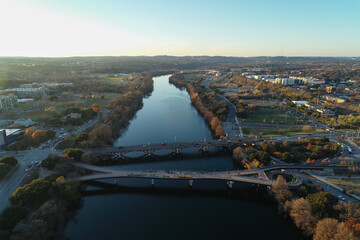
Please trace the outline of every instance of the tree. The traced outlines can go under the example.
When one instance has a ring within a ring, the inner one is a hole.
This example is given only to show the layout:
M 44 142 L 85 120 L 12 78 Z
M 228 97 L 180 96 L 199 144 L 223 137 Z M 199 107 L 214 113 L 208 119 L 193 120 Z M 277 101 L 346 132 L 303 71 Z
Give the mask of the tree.
M 309 151 L 311 151 L 313 147 L 311 143 L 308 143 L 307 148 L 305 148 Z
M 352 230 L 353 232 L 354 230 L 354 234 L 358 237 L 360 236 L 360 223 L 358 218 L 351 218 L 349 219 L 345 222 L 344 223 L 347 228 Z
M 91 107 L 94 112 L 99 113 L 100 111 L 100 105 L 96 103 L 94 103 L 94 105 L 93 103 Z
M 224 135 L 224 131 L 221 125 L 218 125 L 215 130 L 215 134 L 218 138 L 219 137 Z
M 32 134 L 32 138 L 40 142 L 44 142 L 47 141 L 47 136 L 46 131 L 42 130 L 37 130 Z
M 244 158 L 244 154 L 242 148 L 240 147 L 236 147 L 233 151 L 233 158 L 237 160 L 243 159 Z
M 11 205 L 11 206 L 5 208 L 0 215 L 0 223 L 1 229 L 5 230 L 9 230 L 11 232 L 12 230 L 19 221 L 25 218 L 28 213 L 28 211 L 26 208 L 19 206 L 15 205 Z
M 254 154 L 255 152 L 254 148 L 252 147 L 247 147 L 245 150 L 247 155 Z
M 74 208 L 79 204 L 81 199 L 80 188 L 80 183 L 76 181 L 68 181 L 64 182 L 64 178 L 63 177 L 61 178 L 59 177 L 54 184 L 56 193 L 64 200 L 67 202 L 68 207 L 70 207 Z
M 112 135 L 112 131 L 110 126 L 105 124 L 103 124 L 98 127 L 97 127 L 91 132 L 90 137 L 92 140 L 96 141 L 96 140 L 100 141 L 104 143 L 110 144 L 111 143 Z
M 346 227 L 343 223 L 339 223 L 337 219 L 331 218 L 325 218 L 318 222 L 318 223 L 316 227 L 315 232 L 313 239 L 316 240 L 355 240 L 355 238 L 353 232 L 347 228 Z
M 307 234 L 305 235 L 309 235 L 313 234 L 315 226 L 316 221 L 314 217 L 313 217 L 311 213 L 311 209 L 310 205 L 306 199 L 302 198 L 298 198 L 298 199 L 291 201 L 291 210 L 290 208 L 289 214 L 293 220 L 297 227 L 304 231 Z
M 55 138 L 56 134 L 56 132 L 52 130 L 47 130 L 45 131 L 47 139 L 47 140 Z
M 352 201 L 350 201 L 345 203 L 340 201 L 334 207 L 334 209 L 338 212 L 339 216 L 339 220 L 343 221 L 344 222 L 352 218 L 360 219 L 360 204 L 356 202 Z
M 0 179 L 2 179 L 4 177 L 10 172 L 11 168 L 11 167 L 6 164 L 2 163 L 0 163 Z
M 75 138 L 75 142 L 77 143 L 88 140 L 89 137 L 87 133 L 81 133 L 77 134 Z
M 32 136 L 32 135 L 37 129 L 38 128 L 31 126 L 33 127 L 26 128 L 24 131 L 26 135 Z
M 309 194 L 306 198 L 310 205 L 312 210 L 312 214 L 319 220 L 324 218 L 336 216 L 336 212 L 333 207 L 338 201 L 337 197 L 336 197 L 330 193 L 326 192 L 317 192 L 319 193 Z
M 45 202 L 48 199 L 49 195 L 49 191 L 51 187 L 51 183 L 50 182 L 43 179 L 35 179 L 30 183 L 16 189 L 14 193 L 11 195 L 9 199 L 12 204 L 16 204 L 21 206 L 25 206 L 32 207 L 38 206 Z
M 17 165 L 18 163 L 17 159 L 15 157 L 9 156 L 4 156 L 6 157 L 2 157 L 0 160 L 0 163 L 3 163 L 7 165 L 12 167 Z
M 274 195 L 278 202 L 283 203 L 291 197 L 291 192 L 290 192 L 287 184 L 285 178 L 280 175 L 278 175 L 277 180 L 272 182 L 272 190 L 274 194 Z
M 260 163 L 265 164 L 267 164 L 270 160 L 270 156 L 267 152 L 263 151 L 259 151 L 256 155 L 256 159 L 258 159 Z
M 312 126 L 308 125 L 306 125 L 302 127 L 302 131 L 305 132 L 309 132 L 313 131 L 313 130 Z
M 292 156 L 289 152 L 285 152 L 281 154 L 281 159 L 286 162 L 287 162 L 287 163 L 291 161 Z
M 82 157 L 83 151 L 81 149 L 75 148 L 69 148 L 65 150 L 64 151 L 64 155 L 65 155 L 75 160 L 76 161 L 80 161 L 81 159 L 81 155 Z
M 273 149 L 272 150 L 272 146 L 266 141 L 264 141 L 259 144 L 260 146 L 263 150 L 264 151 L 270 153 L 271 153 Z
M 58 156 L 50 156 L 48 157 L 41 162 L 41 166 L 45 168 L 50 170 L 54 169 L 56 165 L 59 161 L 60 157 Z

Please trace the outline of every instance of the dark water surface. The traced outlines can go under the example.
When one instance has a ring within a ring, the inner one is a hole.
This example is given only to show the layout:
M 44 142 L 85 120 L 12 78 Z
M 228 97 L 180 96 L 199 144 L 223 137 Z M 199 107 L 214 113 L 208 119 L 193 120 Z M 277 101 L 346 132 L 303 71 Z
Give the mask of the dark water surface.
M 133 179 L 118 179 L 118 184 L 114 185 L 112 180 L 106 180 L 89 184 L 83 194 L 84 202 L 76 217 L 69 223 L 66 230 L 67 236 L 74 240 L 88 239 L 206 239 L 304 239 L 294 226 L 277 215 L 275 206 L 261 192 L 257 192 L 247 184 L 236 183 L 231 191 L 227 190 L 225 182 L 219 181 L 194 181 L 193 188 L 189 190 L 187 181 L 181 180 L 166 181 L 156 180 L 154 189 L 149 180 Z M 204 120 L 191 105 L 189 97 L 186 91 L 181 91 L 168 83 L 168 76 L 154 77 L 154 91 L 151 97 L 144 100 L 144 105 L 123 135 L 116 141 L 115 146 L 163 142 L 211 139 L 211 133 Z M 148 169 L 162 169 L 220 171 L 233 170 L 233 163 L 229 154 L 225 152 L 218 152 L 201 155 L 195 149 L 175 159 L 170 156 L 168 161 L 157 161 L 119 166 L 114 166 L 110 168 L 139 170 Z M 165 151 L 156 153 L 163 155 L 169 153 Z

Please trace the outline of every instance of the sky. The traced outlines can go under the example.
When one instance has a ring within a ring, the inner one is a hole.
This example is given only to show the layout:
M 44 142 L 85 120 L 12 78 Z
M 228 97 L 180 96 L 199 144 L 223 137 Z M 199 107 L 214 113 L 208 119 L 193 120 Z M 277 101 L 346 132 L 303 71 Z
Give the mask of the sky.
M 57 57 L 80 56 L 117 56 L 158 55 L 193 56 L 197 55 L 224 56 L 360 56 L 360 0 L 354 0 L 197 0 L 30 0 L 0 0 L 0 56 L 26 56 Z

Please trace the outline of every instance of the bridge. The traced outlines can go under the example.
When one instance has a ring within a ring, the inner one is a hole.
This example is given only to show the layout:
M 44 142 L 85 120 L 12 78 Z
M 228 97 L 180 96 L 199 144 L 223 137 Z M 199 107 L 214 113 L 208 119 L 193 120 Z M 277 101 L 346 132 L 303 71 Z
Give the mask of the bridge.
M 201 151 L 205 151 L 212 147 L 222 147 L 227 148 L 234 144 L 239 144 L 241 140 L 238 139 L 234 140 L 216 140 L 210 139 L 212 140 L 194 141 L 166 143 L 146 144 L 142 145 L 134 145 L 119 147 L 100 148 L 96 149 L 90 149 L 88 152 L 94 155 L 106 156 L 110 156 L 114 159 L 119 158 L 125 158 L 124 154 L 135 152 L 142 152 L 145 156 L 149 156 L 153 155 L 156 151 L 165 150 L 170 150 L 174 154 L 178 154 L 184 149 L 188 149 L 193 148 Z
M 256 138 L 244 138 L 226 139 L 222 139 L 214 140 L 214 139 L 198 141 L 173 142 L 167 143 L 159 143 L 151 144 L 135 145 L 116 147 L 103 148 L 91 149 L 86 151 L 94 156 L 107 156 L 115 159 L 126 158 L 125 154 L 133 152 L 142 152 L 145 156 L 149 156 L 153 155 L 156 151 L 165 150 L 170 150 L 174 154 L 178 154 L 184 149 L 191 149 L 189 148 L 197 149 L 201 151 L 206 151 L 212 147 L 218 147 L 229 148 L 265 140 L 280 141 L 288 140 L 292 141 L 301 138 L 329 136 L 328 132 L 323 134 L 309 134 L 299 135 L 285 136 Z M 345 133 L 337 132 L 339 133 L 332 133 L 332 136 L 345 136 Z
M 87 181 L 107 179 L 114 179 L 115 184 L 117 178 L 131 178 L 150 179 L 153 186 L 155 183 L 155 179 L 172 180 L 188 180 L 191 188 L 194 180 L 224 180 L 227 184 L 231 189 L 234 182 L 242 182 L 270 186 L 272 185 L 273 180 L 268 177 L 267 172 L 278 171 L 285 169 L 294 169 L 317 170 L 323 170 L 323 167 L 305 166 L 291 166 L 287 165 L 257 169 L 249 170 L 221 171 L 217 172 L 193 171 L 162 170 L 144 170 L 140 171 L 118 170 L 109 169 L 79 162 L 70 163 L 77 168 L 78 168 L 87 170 L 94 173 L 88 175 L 84 175 L 74 179 L 78 181 Z M 291 175 L 297 180 L 288 184 L 289 187 L 296 187 L 302 184 L 302 179 L 298 173 L 288 173 Z

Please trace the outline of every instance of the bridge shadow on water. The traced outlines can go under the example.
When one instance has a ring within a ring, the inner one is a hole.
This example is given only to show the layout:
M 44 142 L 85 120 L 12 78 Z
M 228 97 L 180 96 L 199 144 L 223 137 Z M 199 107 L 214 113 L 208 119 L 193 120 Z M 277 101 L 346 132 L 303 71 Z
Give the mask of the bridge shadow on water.
M 207 151 L 203 152 L 204 151 L 184 151 L 178 154 L 170 153 L 161 155 L 154 154 L 150 156 L 146 156 L 144 155 L 132 157 L 133 156 L 126 156 L 122 158 L 113 159 L 109 157 L 104 157 L 95 161 L 94 164 L 101 166 L 121 165 L 130 164 L 142 163 L 159 162 L 164 162 L 180 160 L 206 159 L 208 157 L 229 157 L 230 155 L 229 151 L 225 149 L 221 148 L 212 148 Z M 233 160 L 234 164 L 234 169 L 238 169 L 238 167 Z
M 187 180 L 155 180 L 155 186 L 151 186 L 150 180 L 138 179 L 134 182 L 131 183 L 124 179 L 118 179 L 118 184 L 111 183 L 112 180 L 93 181 L 83 182 L 84 187 L 81 193 L 84 196 L 95 196 L 104 195 L 125 194 L 150 195 L 185 197 L 195 197 L 199 196 L 204 197 L 212 197 L 223 198 L 240 199 L 243 201 L 268 205 L 274 205 L 273 200 L 269 198 L 266 192 L 266 188 L 267 187 L 244 183 L 234 183 L 233 187 L 230 189 L 226 186 L 225 181 L 219 180 L 197 180 L 193 182 L 193 187 L 189 188 Z M 133 181 L 134 179 L 129 180 Z

